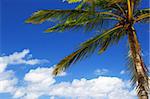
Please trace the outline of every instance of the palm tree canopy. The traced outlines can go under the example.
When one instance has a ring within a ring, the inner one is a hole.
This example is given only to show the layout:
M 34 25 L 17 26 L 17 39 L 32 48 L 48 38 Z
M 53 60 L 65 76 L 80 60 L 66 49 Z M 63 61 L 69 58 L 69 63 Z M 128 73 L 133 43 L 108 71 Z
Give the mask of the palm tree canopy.
M 149 8 L 143 9 L 139 9 L 139 5 L 141 0 L 89 0 L 65 0 L 69 3 L 77 3 L 78 1 L 79 5 L 74 9 L 64 10 L 41 10 L 34 13 L 31 17 L 26 20 L 26 23 L 40 24 L 46 21 L 54 22 L 57 24 L 54 26 L 49 28 L 44 32 L 62 32 L 68 30 L 74 29 L 76 30 L 82 28 L 83 28 L 87 31 L 96 30 L 100 30 L 99 34 L 82 43 L 77 50 L 68 56 L 63 59 L 57 64 L 55 69 L 53 73 L 56 75 L 61 72 L 68 68 L 68 67 L 76 62 L 85 58 L 92 54 L 93 52 L 98 51 L 98 53 L 102 53 L 103 52 L 111 45 L 118 42 L 121 38 L 129 34 L 130 30 L 134 28 L 134 24 L 137 23 L 144 23 L 149 22 L 150 18 L 150 10 Z M 134 68 L 132 60 L 131 61 L 130 56 L 129 54 L 130 63 L 129 67 L 130 71 L 131 71 L 133 84 L 135 84 L 138 78 L 135 68 Z M 109 22 L 113 23 L 111 28 L 107 29 L 102 29 L 103 25 L 110 23 Z M 148 72 L 146 66 L 145 67 L 144 76 L 145 74 L 147 78 L 148 76 Z M 135 52 L 136 54 L 136 51 L 132 51 L 133 53 Z

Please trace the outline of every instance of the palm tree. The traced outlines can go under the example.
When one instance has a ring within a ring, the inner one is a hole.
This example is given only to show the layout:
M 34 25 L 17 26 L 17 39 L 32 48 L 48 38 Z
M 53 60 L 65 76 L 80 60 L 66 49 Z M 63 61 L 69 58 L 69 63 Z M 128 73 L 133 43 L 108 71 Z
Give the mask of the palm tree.
M 27 23 L 39 24 L 42 23 L 46 21 L 52 21 L 56 23 L 56 25 L 47 29 L 46 32 L 62 32 L 66 30 L 78 29 L 83 28 L 87 31 L 95 30 L 99 30 L 97 35 L 82 43 L 76 51 L 71 54 L 60 61 L 53 72 L 54 76 L 65 70 L 71 65 L 87 57 L 91 54 L 96 51 L 101 54 L 103 52 L 111 45 L 117 43 L 122 38 L 126 36 L 128 37 L 129 51 L 129 65 L 128 67 L 132 76 L 131 79 L 133 86 L 136 86 L 136 88 L 139 99 L 148 99 L 148 92 L 149 88 L 148 81 L 148 70 L 143 61 L 141 53 L 141 48 L 137 37 L 137 33 L 134 27 L 134 24 L 139 23 L 144 23 L 149 22 L 150 14 L 150 10 L 149 8 L 145 9 L 139 9 L 140 0 L 82 0 L 84 1 L 78 0 L 66 0 L 70 3 L 73 3 L 78 2 L 79 5 L 74 9 L 64 10 L 41 10 L 34 13 L 31 17 L 26 20 Z M 103 25 L 111 23 L 112 28 L 103 28 Z

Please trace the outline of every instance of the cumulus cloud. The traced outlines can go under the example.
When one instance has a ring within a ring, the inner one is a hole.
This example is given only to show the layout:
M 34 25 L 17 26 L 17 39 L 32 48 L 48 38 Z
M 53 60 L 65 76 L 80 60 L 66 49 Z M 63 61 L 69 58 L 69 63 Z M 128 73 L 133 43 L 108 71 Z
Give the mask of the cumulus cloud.
M 49 93 L 52 89 L 52 88 L 55 84 L 56 80 L 54 79 L 54 75 L 52 75 L 52 73 L 54 69 L 54 67 L 49 67 L 51 68 L 39 68 L 31 70 L 25 75 L 24 80 L 24 81 L 27 85 L 20 89 L 19 87 L 17 91 L 16 89 L 16 92 L 15 92 L 13 97 L 16 98 L 21 97 L 25 99 L 36 99 L 41 96 L 44 95 L 50 95 Z M 59 75 L 57 76 L 65 76 L 66 74 L 67 73 L 63 73 Z
M 92 98 L 97 99 L 134 99 L 134 93 L 131 92 L 133 91 L 129 91 L 125 83 L 120 79 L 116 77 L 106 77 L 100 76 L 100 77 L 89 80 L 85 79 L 85 78 L 78 80 L 74 80 L 71 82 L 65 82 L 58 84 L 56 84 L 54 88 L 50 94 L 56 96 L 68 97 L 77 98 L 88 99 Z
M 4 72 L 5 68 L 6 70 L 7 64 L 5 63 L 0 62 L 0 73 Z M 0 59 L 1 61 L 1 57 Z
M 6 70 L 7 66 L 9 65 L 24 64 L 31 65 L 40 64 L 44 62 L 49 62 L 45 60 L 34 59 L 30 59 L 32 58 L 32 55 L 28 53 L 31 52 L 27 49 L 26 49 L 21 52 L 14 52 L 13 54 L 6 56 L 1 56 L 0 59 L 0 93 L 8 93 L 12 94 L 16 93 L 16 96 L 19 96 L 23 93 L 18 91 L 21 90 L 21 88 L 18 89 L 20 90 L 18 90 L 17 86 L 18 82 L 18 78 L 15 75 L 14 71 L 10 70 Z
M 26 84 L 26 86 L 20 88 L 13 94 L 15 98 L 17 97 L 25 99 L 37 99 L 41 96 L 46 95 L 51 97 L 54 99 L 56 98 L 54 97 L 74 98 L 85 99 L 92 99 L 90 98 L 99 99 L 133 99 L 135 98 L 135 94 L 133 90 L 129 90 L 129 87 L 127 82 L 122 80 L 122 79 L 115 77 L 109 77 L 99 76 L 99 77 L 87 80 L 86 78 L 78 79 L 74 79 L 73 81 L 69 82 L 62 82 L 58 83 L 52 74 L 54 67 L 49 67 L 51 68 L 39 68 L 31 70 L 25 75 L 24 80 Z
M 49 62 L 46 60 L 33 59 L 29 59 L 33 57 L 31 56 L 33 55 L 29 54 L 31 52 L 27 49 L 25 49 L 21 52 L 15 52 L 12 54 L 8 56 L 4 56 L 0 57 L 0 68 L 1 66 L 0 71 L 1 72 L 5 71 L 6 67 L 9 65 L 24 64 L 31 65 L 40 64 L 44 62 Z
M 29 72 L 25 74 L 24 78 L 21 85 L 18 85 L 19 79 L 15 76 L 13 71 L 7 71 L 3 68 L 3 72 L 0 73 L 0 93 L 4 93 L 5 92 L 10 93 L 13 97 L 11 98 L 32 99 L 37 99 L 41 96 L 45 95 L 50 97 L 53 99 L 58 99 L 58 97 L 62 98 L 69 98 L 88 99 L 135 99 L 136 95 L 134 90 L 130 90 L 128 82 L 123 80 L 120 78 L 116 77 L 112 77 L 100 76 L 95 78 L 89 79 L 84 78 L 80 79 L 75 79 L 71 81 L 66 82 L 62 81 L 57 83 L 57 79 L 52 75 L 52 72 L 55 66 L 53 66 L 49 68 L 38 68 L 30 70 Z M 29 51 L 30 50 L 25 50 L 21 52 L 17 52 L 11 55 L 2 57 L 0 58 L 6 60 L 2 62 L 2 60 L 1 60 L 1 64 L 3 63 L 3 67 L 5 63 L 6 68 L 9 64 L 30 64 L 29 60 L 31 60 L 31 54 L 29 59 L 27 59 L 27 58 Z M 97 72 L 100 75 L 108 72 L 109 71 L 104 69 L 102 70 L 97 70 Z M 65 76 L 66 74 L 67 73 L 63 73 L 58 76 Z M 9 58 L 12 57 L 13 55 L 13 58 Z
M 38 68 L 34 70 L 30 70 L 30 72 L 25 75 L 24 80 L 30 83 L 35 84 L 39 84 L 39 86 L 41 85 L 45 85 L 40 87 L 48 86 L 56 82 L 55 81 L 53 78 L 53 75 L 52 74 L 53 68 Z
M 18 80 L 15 76 L 13 71 L 8 71 L 0 73 L 0 93 L 6 93 L 10 92 L 11 93 L 15 91 L 15 87 L 18 81 Z

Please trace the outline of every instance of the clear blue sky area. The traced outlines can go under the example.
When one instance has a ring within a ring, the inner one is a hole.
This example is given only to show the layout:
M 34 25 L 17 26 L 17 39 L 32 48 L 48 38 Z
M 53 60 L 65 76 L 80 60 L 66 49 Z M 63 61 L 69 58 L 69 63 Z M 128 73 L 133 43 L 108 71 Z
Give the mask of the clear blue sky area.
M 78 31 L 66 31 L 62 33 L 43 33 L 48 27 L 52 26 L 52 23 L 47 22 L 43 24 L 38 25 L 26 24 L 24 21 L 34 12 L 43 9 L 70 9 L 74 8 L 76 4 L 67 4 L 66 2 L 62 2 L 62 0 L 1 0 L 1 12 L 0 14 L 1 18 L 0 45 L 0 52 L 1 56 L 9 55 L 17 51 L 21 51 L 24 49 L 29 49 L 34 57 L 40 59 L 46 59 L 50 62 L 45 64 L 39 66 L 41 67 L 47 67 L 52 66 L 56 64 L 64 57 L 68 55 L 76 49 L 80 43 L 90 38 L 94 33 L 94 31 L 88 33 L 84 33 L 82 29 Z M 119 71 L 127 69 L 127 61 L 128 49 L 127 38 L 125 37 L 116 45 L 111 46 L 107 51 L 100 55 L 96 53 L 90 57 L 76 64 L 71 66 L 67 71 L 68 75 L 62 78 L 58 78 L 58 82 L 61 81 L 70 81 L 75 78 L 79 79 L 84 77 L 90 79 L 98 76 L 93 73 L 97 69 L 106 69 L 110 71 L 104 76 L 111 76 L 120 77 L 123 79 L 129 79 L 129 74 L 121 75 Z M 143 53 L 143 57 L 146 65 L 149 65 L 149 24 L 136 24 L 135 26 L 141 46 Z M 23 79 L 24 75 L 32 69 L 39 67 L 38 65 L 31 66 L 23 65 L 25 66 L 19 65 L 7 66 L 7 70 L 11 70 L 15 71 L 15 75 L 20 79 Z M 148 0 L 143 0 L 141 8 L 148 8 Z M 11 99 L 11 96 L 8 94 L 0 94 L 0 97 L 4 97 L 1 99 Z M 47 98 L 42 98 L 45 99 Z

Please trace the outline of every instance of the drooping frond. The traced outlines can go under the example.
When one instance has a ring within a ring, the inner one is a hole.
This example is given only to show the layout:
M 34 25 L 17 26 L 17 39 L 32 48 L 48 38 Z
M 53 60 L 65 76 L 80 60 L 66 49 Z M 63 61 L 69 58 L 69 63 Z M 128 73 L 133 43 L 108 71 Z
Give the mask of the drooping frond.
M 111 45 L 116 42 L 117 44 L 121 37 L 124 37 L 125 34 L 126 36 L 126 33 L 122 25 L 119 26 L 117 26 L 110 30 L 108 30 L 102 34 L 100 34 L 100 35 L 93 38 L 81 44 L 82 47 L 86 46 L 95 42 L 98 41 L 99 46 L 100 44 L 99 50 L 99 54 L 100 54 L 105 51 L 108 47 L 110 45 Z
M 138 10 L 136 11 L 134 16 L 135 18 L 135 22 L 141 22 L 145 23 L 146 22 L 150 22 L 150 9 L 148 8 L 146 9 Z
M 123 26 L 117 26 L 113 28 L 101 34 L 100 34 L 93 38 L 87 41 L 82 44 L 81 45 L 79 49 L 70 55 L 66 57 L 58 63 L 53 73 L 55 75 L 59 74 L 61 72 L 67 68 L 71 65 L 84 58 L 85 58 L 91 54 L 97 49 L 101 49 L 98 51 L 103 52 L 105 49 L 106 51 L 106 48 L 105 43 L 109 43 L 110 44 L 118 41 L 120 37 L 119 35 L 121 35 L 121 32 L 119 31 L 122 31 Z M 109 41 L 107 40 L 110 39 Z M 123 37 L 123 34 L 122 35 Z

